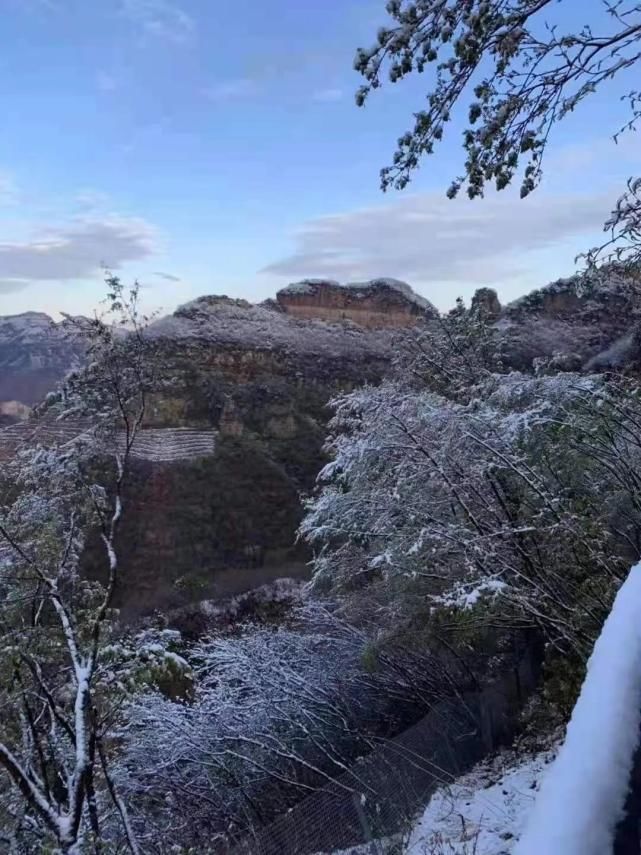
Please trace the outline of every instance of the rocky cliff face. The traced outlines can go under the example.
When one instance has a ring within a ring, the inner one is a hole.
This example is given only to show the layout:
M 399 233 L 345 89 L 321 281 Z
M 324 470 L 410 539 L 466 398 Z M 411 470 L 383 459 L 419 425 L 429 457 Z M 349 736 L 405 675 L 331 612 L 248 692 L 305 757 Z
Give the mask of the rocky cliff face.
M 276 296 L 277 304 L 288 314 L 297 318 L 320 319 L 332 322 L 350 321 L 366 328 L 399 328 L 411 326 L 428 317 L 436 316 L 437 312 L 429 302 L 415 293 L 406 283 L 393 279 L 379 279 L 344 285 L 329 280 L 307 279 L 284 288 Z
M 154 323 L 149 332 L 160 346 L 164 384 L 153 400 L 145 433 L 171 430 L 179 439 L 191 431 L 199 438 L 192 454 L 183 453 L 168 461 L 153 452 L 136 460 L 131 508 L 125 522 L 122 545 L 129 570 L 119 600 L 127 612 L 182 605 L 205 598 L 214 599 L 239 593 L 278 577 L 305 577 L 307 554 L 295 539 L 302 512 L 301 496 L 311 490 L 322 463 L 329 399 L 342 390 L 380 380 L 388 365 L 395 335 L 393 331 L 296 319 L 278 310 L 222 297 L 204 297 L 182 307 L 171 316 Z M 211 450 L 203 446 L 205 436 L 214 438 Z
M 80 348 L 69 337 L 63 323 L 57 324 L 46 314 L 30 312 L 21 315 L 0 317 L 0 413 L 6 422 L 20 418 L 29 412 L 23 408 L 32 406 L 43 398 L 80 358 Z
M 302 514 L 301 496 L 311 490 L 322 463 L 328 400 L 340 391 L 367 382 L 378 382 L 387 368 L 396 331 L 294 318 L 276 305 L 258 306 L 224 297 L 202 297 L 149 327 L 162 359 L 162 388 L 154 395 L 133 462 L 132 490 L 120 544 L 126 569 L 118 599 L 127 613 L 134 614 L 242 592 L 277 577 L 306 575 L 306 554 L 294 536 Z M 58 328 L 42 315 L 4 322 L 5 360 L 21 379 L 20 397 L 35 403 L 63 374 L 77 355 L 73 348 L 62 347 Z M 82 425 L 50 423 L 44 415 L 0 432 L 0 461 L 25 443 L 67 441 Z M 89 549 L 87 571 L 100 576 L 100 569 Z
M 641 279 L 629 274 L 623 276 L 611 272 L 591 281 L 579 276 L 558 280 L 515 301 L 501 310 L 496 323 L 500 330 L 506 360 L 515 367 L 529 369 L 536 358 L 561 358 L 574 370 L 596 370 L 613 368 L 637 370 L 641 365 L 637 328 L 641 317 Z

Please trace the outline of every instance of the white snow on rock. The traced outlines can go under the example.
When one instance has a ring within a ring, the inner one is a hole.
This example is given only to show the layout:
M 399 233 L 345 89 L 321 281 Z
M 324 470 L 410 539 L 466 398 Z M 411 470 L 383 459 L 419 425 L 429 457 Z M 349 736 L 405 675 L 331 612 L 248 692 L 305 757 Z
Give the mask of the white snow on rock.
M 360 282 L 354 282 L 346 283 L 343 287 L 349 290 L 370 290 L 378 288 L 386 288 L 396 291 L 404 296 L 408 301 L 426 309 L 436 312 L 435 307 L 425 298 L 415 292 L 409 284 L 397 279 L 386 277 L 382 277 Z
M 297 282 L 291 283 L 279 291 L 279 293 L 300 294 L 309 294 L 314 292 L 315 287 L 320 286 L 341 287 L 339 282 L 333 280 L 329 280 L 317 278 L 308 278 Z
M 39 337 L 48 335 L 57 330 L 59 326 L 46 314 L 39 312 L 26 312 L 21 314 L 9 316 L 0 316 L 0 342 L 18 340 L 24 343 L 37 341 Z
M 406 851 L 406 855 L 501 855 L 512 852 L 534 805 L 538 783 L 555 755 L 552 749 L 520 760 L 513 752 L 503 752 L 491 760 L 478 765 L 472 771 L 453 782 L 438 789 L 429 802 L 425 811 L 412 833 Z M 540 850 L 538 855 L 548 855 L 547 850 Z
M 277 350 L 302 355 L 319 355 L 327 359 L 336 358 L 362 359 L 366 355 L 384 356 L 391 346 L 393 335 L 390 330 L 367 330 L 356 325 L 339 325 L 320 320 L 300 320 L 266 307 L 224 297 L 209 297 L 199 298 L 178 308 L 174 314 L 153 322 L 147 330 L 151 339 L 166 338 L 172 342 L 187 341 L 202 342 L 208 346 L 235 347 L 265 351 Z
M 641 563 L 631 570 L 620 589 L 590 658 L 586 677 L 567 729 L 566 737 L 557 759 L 545 779 L 522 841 L 515 851 L 515 855 L 599 855 L 612 851 L 615 827 L 623 812 L 635 750 L 638 744 L 641 718 Z
M 364 297 L 367 293 L 380 289 L 386 289 L 395 291 L 403 296 L 407 301 L 416 305 L 423 309 L 436 313 L 435 307 L 425 298 L 415 292 L 409 284 L 400 280 L 388 277 L 380 277 L 369 280 L 343 283 L 333 280 L 317 278 L 308 278 L 290 284 L 281 289 L 277 294 L 290 294 L 297 295 L 314 293 L 318 288 L 326 287 L 346 290 L 356 297 Z

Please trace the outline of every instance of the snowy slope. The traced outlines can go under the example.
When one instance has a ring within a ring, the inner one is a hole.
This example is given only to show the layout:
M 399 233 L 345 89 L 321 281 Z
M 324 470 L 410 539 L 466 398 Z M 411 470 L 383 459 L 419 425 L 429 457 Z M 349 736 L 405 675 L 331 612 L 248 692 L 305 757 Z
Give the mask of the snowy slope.
M 520 759 L 512 752 L 505 752 L 481 764 L 451 784 L 441 787 L 432 797 L 423 815 L 413 830 L 405 855 L 504 855 L 511 852 L 524 828 L 528 816 L 533 807 L 539 782 L 555 754 L 552 749 Z

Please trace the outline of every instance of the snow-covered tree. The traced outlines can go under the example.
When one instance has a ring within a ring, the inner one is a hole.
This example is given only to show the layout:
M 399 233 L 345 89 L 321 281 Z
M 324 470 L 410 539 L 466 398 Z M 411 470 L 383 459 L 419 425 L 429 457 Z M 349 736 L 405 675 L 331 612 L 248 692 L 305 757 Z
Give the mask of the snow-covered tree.
M 112 600 L 121 571 L 117 534 L 126 511 L 126 491 L 132 451 L 144 418 L 152 367 L 137 304 L 137 286 L 127 293 L 116 278 L 108 278 L 111 318 L 70 321 L 87 338 L 88 369 L 69 375 L 59 392 L 49 397 L 40 415 L 41 419 L 85 418 L 86 429 L 74 440 L 58 446 L 29 448 L 19 452 L 3 471 L 0 517 L 2 620 L 0 624 L 1 719 L 0 726 L 0 834 L 13 851 L 42 851 L 53 845 L 64 852 L 101 851 L 108 828 L 114 829 L 133 853 L 139 850 L 128 819 L 127 809 L 110 772 L 111 732 L 124 696 L 152 667 L 164 668 L 166 638 L 147 633 L 128 645 L 114 636 Z M 100 543 L 96 551 L 86 549 L 91 536 Z
M 475 302 L 468 308 L 459 297 L 454 308 L 446 315 L 438 316 L 403 339 L 395 353 L 393 372 L 412 388 L 428 389 L 443 394 L 452 399 L 467 400 L 471 392 L 477 384 L 492 373 L 502 371 L 502 339 L 498 330 L 480 303 Z
M 641 543 L 640 488 L 641 458 L 636 428 L 641 412 L 638 389 L 628 381 L 565 373 L 537 376 L 483 371 L 463 395 L 457 383 L 449 397 L 412 376 L 354 392 L 336 400 L 328 447 L 333 458 L 320 475 L 321 492 L 310 501 L 301 532 L 316 547 L 315 586 L 319 590 L 348 591 L 394 582 L 398 592 L 400 581 L 433 611 L 468 609 L 481 602 L 499 604 L 490 619 L 541 627 L 555 647 L 585 655 L 598 630 L 628 560 L 638 556 Z
M 195 673 L 194 693 L 188 701 L 172 700 L 157 692 L 135 699 L 122 734 L 126 747 L 116 774 L 132 806 L 132 818 L 141 843 L 150 848 L 168 842 L 194 846 L 199 852 L 219 838 L 246 836 L 311 793 L 341 778 L 346 792 L 351 790 L 345 775 L 358 755 L 368 754 L 387 730 L 403 723 L 397 720 L 404 709 L 420 715 L 443 691 L 443 670 L 429 655 L 401 656 L 371 654 L 372 635 L 343 621 L 332 605 L 311 601 L 296 611 L 289 625 L 278 627 L 237 626 L 230 634 L 202 641 L 188 654 Z

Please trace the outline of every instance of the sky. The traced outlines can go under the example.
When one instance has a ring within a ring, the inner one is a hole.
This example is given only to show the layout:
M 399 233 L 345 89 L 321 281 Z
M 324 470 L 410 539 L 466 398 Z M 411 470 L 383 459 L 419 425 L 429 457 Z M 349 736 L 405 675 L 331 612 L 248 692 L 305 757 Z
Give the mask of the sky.
M 626 180 L 639 166 L 638 138 L 631 133 L 616 147 L 610 138 L 626 114 L 613 88 L 596 95 L 557 129 L 552 140 L 543 186 L 524 202 L 511 190 L 475 201 L 446 199 L 445 190 L 462 165 L 459 133 L 449 135 L 437 156 L 427 161 L 405 192 L 380 193 L 378 171 L 391 160 L 397 137 L 411 125 L 412 112 L 422 107 L 428 82 L 423 76 L 377 91 L 363 110 L 353 104 L 360 78 L 351 68 L 356 47 L 373 42 L 377 28 L 387 20 L 382 0 L 91 0 L 0 0 L 0 93 L 4 125 L 0 140 L 0 316 L 28 311 L 91 313 L 104 294 L 103 273 L 107 266 L 126 282 L 139 278 L 146 308 L 166 312 L 202 294 L 225 294 L 258 302 L 300 278 L 325 276 L 343 281 L 383 276 L 402 278 L 443 310 L 481 286 L 495 287 L 504 302 L 573 270 L 575 254 L 597 242 L 601 226 Z M 575 24 L 597 0 L 562 0 L 564 21 Z

